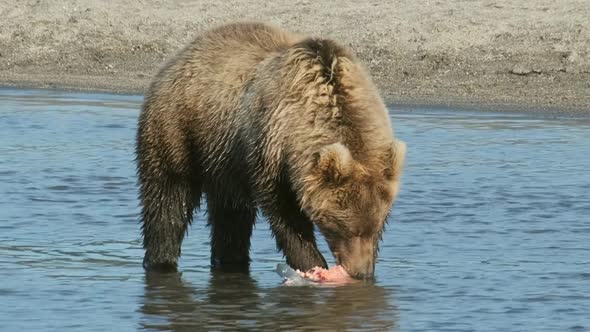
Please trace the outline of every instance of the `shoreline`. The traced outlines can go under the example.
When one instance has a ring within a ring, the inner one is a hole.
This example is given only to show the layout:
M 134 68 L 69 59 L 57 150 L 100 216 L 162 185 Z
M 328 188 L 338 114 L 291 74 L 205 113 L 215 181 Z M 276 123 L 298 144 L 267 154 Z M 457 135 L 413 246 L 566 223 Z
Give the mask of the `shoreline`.
M 430 110 L 434 112 L 442 110 L 466 112 L 481 112 L 515 114 L 522 113 L 522 114 L 554 117 L 559 118 L 574 118 L 579 117 L 586 118 L 590 117 L 590 109 L 583 107 L 560 107 L 541 105 L 497 103 L 493 103 L 486 101 L 459 101 L 455 100 L 444 102 L 440 98 L 431 100 L 425 99 L 408 99 L 402 100 L 385 101 L 388 108 L 405 110 L 414 109 Z M 64 84 L 42 81 L 20 82 L 12 82 L 6 83 L 0 79 L 0 89 L 31 90 L 36 90 L 53 91 L 71 93 L 85 93 L 108 94 L 126 96 L 137 96 L 142 97 L 144 93 L 143 88 L 118 85 L 117 87 L 88 83 L 88 79 L 80 78 L 68 82 L 75 82 L 77 85 Z M 89 84 L 78 84 L 84 82 Z
M 590 1 L 568 0 L 558 3 L 547 0 L 523 0 L 516 3 L 507 0 L 431 1 L 428 6 L 409 0 L 400 0 L 394 4 L 375 1 L 359 3 L 350 0 L 321 2 L 277 0 L 268 4 L 253 0 L 223 3 L 207 0 L 198 2 L 182 1 L 172 3 L 149 0 L 109 4 L 107 8 L 100 0 L 64 0 L 58 4 L 50 0 L 0 0 L 0 12 L 5 19 L 0 22 L 0 86 L 141 94 L 164 62 L 201 32 L 224 23 L 249 20 L 265 22 L 295 33 L 330 38 L 352 50 L 367 68 L 387 105 L 443 105 L 447 107 L 480 110 L 507 110 L 572 114 L 590 114 L 590 21 L 585 14 L 590 13 Z

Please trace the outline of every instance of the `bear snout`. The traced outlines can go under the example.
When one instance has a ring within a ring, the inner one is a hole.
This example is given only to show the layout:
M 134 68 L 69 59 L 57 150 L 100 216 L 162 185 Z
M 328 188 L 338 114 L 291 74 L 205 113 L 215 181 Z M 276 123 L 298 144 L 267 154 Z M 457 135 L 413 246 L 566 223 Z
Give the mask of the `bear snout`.
M 356 279 L 371 280 L 374 278 L 375 261 L 375 247 L 374 242 L 371 238 L 355 237 L 347 241 L 347 242 L 340 255 L 341 264 L 350 276 Z

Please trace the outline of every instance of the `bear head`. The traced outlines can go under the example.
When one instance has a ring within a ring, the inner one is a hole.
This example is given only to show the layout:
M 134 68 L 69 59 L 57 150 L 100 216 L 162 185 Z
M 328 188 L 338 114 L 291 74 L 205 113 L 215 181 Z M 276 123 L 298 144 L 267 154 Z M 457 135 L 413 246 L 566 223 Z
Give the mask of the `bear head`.
M 350 150 L 343 143 L 335 143 L 325 146 L 312 155 L 311 170 L 305 181 L 309 190 L 302 200 L 303 210 L 324 236 L 337 262 L 353 277 L 361 279 L 369 279 L 373 277 L 379 242 L 390 210 L 399 190 L 401 173 L 405 159 L 406 147 L 405 142 L 396 139 L 378 148 L 371 159 L 362 161 L 356 160 Z

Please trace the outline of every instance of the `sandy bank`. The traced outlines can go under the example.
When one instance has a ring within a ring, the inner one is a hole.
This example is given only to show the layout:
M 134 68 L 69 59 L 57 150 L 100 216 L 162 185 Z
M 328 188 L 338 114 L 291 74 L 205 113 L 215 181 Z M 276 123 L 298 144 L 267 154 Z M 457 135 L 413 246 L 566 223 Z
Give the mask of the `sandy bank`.
M 250 0 L 229 2 L 209 1 L 165 1 L 149 0 L 120 2 L 92 0 L 64 1 L 32 0 L 0 0 L 0 84 L 13 86 L 52 87 L 141 93 L 164 60 L 199 32 L 218 24 L 239 20 L 258 20 L 272 23 L 288 30 L 334 38 L 353 49 L 366 64 L 388 103 L 467 105 L 508 105 L 590 111 L 590 2 L 585 0 L 548 1 L 538 0 L 505 1 L 501 0 L 443 1 L 333 1 L 283 0 L 268 2 Z

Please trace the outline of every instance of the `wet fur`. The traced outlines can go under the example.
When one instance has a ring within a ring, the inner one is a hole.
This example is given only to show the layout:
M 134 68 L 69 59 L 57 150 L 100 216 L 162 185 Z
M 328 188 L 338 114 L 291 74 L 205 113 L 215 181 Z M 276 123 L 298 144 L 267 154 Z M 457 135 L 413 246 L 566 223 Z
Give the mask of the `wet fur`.
M 259 23 L 239 23 L 219 27 L 198 37 L 163 67 L 147 92 L 140 116 L 137 137 L 137 162 L 145 254 L 144 266 L 149 269 L 174 270 L 181 252 L 181 243 L 202 196 L 206 197 L 211 235 L 211 258 L 213 266 L 248 265 L 251 232 L 258 209 L 267 217 L 278 246 L 292 267 L 305 270 L 315 266 L 327 267 L 315 244 L 312 219 L 322 186 L 331 185 L 322 178 L 326 171 L 338 172 L 338 164 L 323 171 L 318 163 L 322 149 L 335 143 L 341 144 L 358 163 L 347 172 L 355 171 L 359 174 L 381 174 L 387 162 L 387 152 L 395 156 L 397 151 L 390 149 L 393 135 L 387 112 L 376 90 L 365 71 L 352 54 L 331 40 L 299 37 Z M 383 224 L 367 226 L 378 234 Z M 401 172 L 401 165 L 391 173 L 397 175 Z M 342 155 L 337 152 L 334 158 L 339 161 Z

